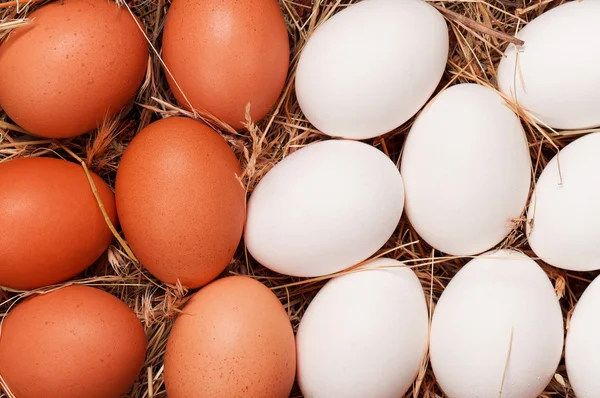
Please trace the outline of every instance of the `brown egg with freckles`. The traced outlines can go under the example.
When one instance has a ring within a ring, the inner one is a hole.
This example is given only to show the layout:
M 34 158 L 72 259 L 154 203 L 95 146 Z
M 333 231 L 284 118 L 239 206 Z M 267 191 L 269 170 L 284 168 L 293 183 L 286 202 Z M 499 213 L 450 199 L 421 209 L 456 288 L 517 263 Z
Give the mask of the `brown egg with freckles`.
M 79 274 L 96 261 L 106 250 L 112 241 L 113 236 L 96 199 L 84 169 L 78 164 L 54 158 L 20 158 L 0 163 L 0 286 L 21 290 L 28 290 L 62 282 Z M 116 225 L 117 219 L 114 195 L 108 185 L 96 174 L 90 173 L 100 199 L 111 222 Z
M 146 336 L 142 324 L 126 304 L 110 294 L 99 289 L 83 286 L 69 286 L 51 292 L 30 297 L 13 308 L 4 319 L 0 336 L 0 375 L 14 396 L 21 398 L 119 398 L 129 390 L 141 371 L 146 353 Z
M 164 367 L 166 388 L 169 398 L 201 397 L 272 398 L 288 398 L 293 385 L 296 367 L 296 353 L 294 335 L 288 315 L 276 296 L 265 286 L 253 279 L 241 275 L 217 280 L 196 293 L 184 308 L 174 324 L 167 344 Z
M 188 288 L 200 287 L 217 277 L 230 262 L 240 241 L 245 219 L 245 190 L 240 179 L 242 174 L 238 160 L 223 137 L 203 123 L 188 118 L 172 117 L 151 124 L 140 132 L 127 147 L 119 166 L 116 182 L 116 195 L 117 209 L 124 234 L 134 253 L 145 267 L 161 281 L 174 285 L 179 283 Z
M 27 16 L 31 23 L 15 29 L 0 46 L 0 105 L 14 122 L 34 135 L 51 138 L 73 137 L 88 132 L 114 116 L 132 101 L 145 76 L 148 62 L 148 49 L 141 22 L 133 17 L 126 8 L 108 0 L 61 0 L 44 5 Z
M 246 106 L 250 102 L 250 116 L 255 121 L 262 119 L 275 105 L 284 87 L 289 64 L 289 43 L 287 30 L 282 11 L 276 0 L 173 0 L 167 16 L 163 36 L 162 56 L 169 71 L 165 73 L 170 86 L 177 100 L 184 108 L 191 109 L 190 104 L 199 111 L 206 111 L 236 129 L 241 129 L 246 119 Z

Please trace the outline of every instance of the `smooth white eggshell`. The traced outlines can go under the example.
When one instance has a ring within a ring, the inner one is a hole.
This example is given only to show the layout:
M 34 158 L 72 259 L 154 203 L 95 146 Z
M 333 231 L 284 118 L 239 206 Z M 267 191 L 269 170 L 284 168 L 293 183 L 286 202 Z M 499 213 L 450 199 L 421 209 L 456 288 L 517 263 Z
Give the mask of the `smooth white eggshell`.
M 517 35 L 525 44 L 517 49 L 516 45 L 509 45 L 499 64 L 497 76 L 500 90 L 525 108 L 532 112 L 534 116 L 549 126 L 559 129 L 581 129 L 600 125 L 600 67 L 600 35 L 598 28 L 600 21 L 600 2 L 593 0 L 567 2 L 540 15 L 523 28 Z
M 600 379 L 597 374 L 600 366 L 600 278 L 597 277 L 588 287 L 579 300 L 571 317 L 566 341 L 565 356 L 568 378 L 577 398 L 593 398 L 600 397 Z
M 362 139 L 374 137 L 390 131 L 404 123 L 424 105 L 437 86 L 444 71 L 448 55 L 448 31 L 444 18 L 435 8 L 421 0 L 364 0 L 339 12 L 317 29 L 311 36 L 301 54 L 296 73 L 296 92 L 301 109 L 310 122 L 317 128 L 328 135 L 353 139 Z
M 498 397 L 502 388 L 502 398 L 536 398 L 545 388 L 553 376 L 561 358 L 563 343 L 563 320 L 560 306 L 552 284 L 545 273 L 535 262 L 525 255 L 515 251 L 502 250 L 477 257 L 465 265 L 450 282 L 441 296 L 433 313 L 430 346 L 430 359 L 438 383 L 449 398 L 481 397 L 489 398 Z M 501 383 L 506 370 L 504 384 Z
M 285 275 L 312 277 L 337 272 L 367 259 L 385 244 L 395 229 L 402 213 L 404 200 L 403 182 L 395 164 L 382 152 L 371 146 L 357 141 L 329 140 L 308 145 L 285 158 L 265 175 L 252 194 L 247 206 L 247 220 L 245 232 L 246 247 L 252 256 L 265 267 Z
M 564 269 L 580 271 L 600 270 L 600 133 L 593 133 L 575 140 L 564 148 L 548 163 L 537 181 L 528 212 L 527 230 L 529 243 L 536 255 L 549 264 Z
M 410 131 L 404 146 L 401 165 L 401 173 L 405 184 L 407 216 L 419 235 L 433 247 L 445 253 L 456 255 L 474 255 L 490 249 L 503 240 L 514 226 L 512 220 L 520 217 L 526 204 L 531 182 L 531 165 L 527 143 L 519 119 L 506 105 L 500 95 L 488 88 L 474 84 L 459 84 L 444 90 L 422 111 Z
M 332 279 L 322 288 L 310 304 L 303 316 L 297 334 L 297 372 L 299 385 L 305 397 L 322 398 L 342 397 L 347 398 L 380 398 L 401 397 L 411 387 L 426 353 L 428 334 L 428 312 L 422 287 L 414 272 L 397 261 L 389 259 L 379 259 L 366 264 L 364 268 L 377 268 L 348 274 Z

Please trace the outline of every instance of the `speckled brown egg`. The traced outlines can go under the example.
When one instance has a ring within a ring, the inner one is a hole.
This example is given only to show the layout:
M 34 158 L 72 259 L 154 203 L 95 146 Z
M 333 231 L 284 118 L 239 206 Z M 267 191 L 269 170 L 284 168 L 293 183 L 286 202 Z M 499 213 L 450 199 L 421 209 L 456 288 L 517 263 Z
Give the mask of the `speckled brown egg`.
M 15 29 L 0 46 L 0 105 L 14 122 L 35 135 L 53 138 L 60 138 L 77 136 L 95 128 L 107 118 L 114 116 L 133 99 L 144 78 L 148 61 L 147 43 L 136 19 L 124 8 L 120 8 L 111 0 L 64 0 L 50 3 L 29 14 L 32 24 Z
M 46 294 L 34 296 L 17 305 L 4 319 L 0 339 L 0 375 L 17 398 L 118 398 L 127 392 L 139 374 L 145 359 L 146 337 L 142 324 L 126 304 L 110 294 L 95 288 L 80 286 L 70 286 Z
M 224 139 L 216 132 L 201 122 L 186 118 L 174 117 L 156 122 L 143 129 L 133 140 L 126 150 L 119 166 L 116 183 L 117 210 L 124 234 L 134 253 L 148 270 L 163 282 L 175 284 L 179 281 L 188 288 L 200 287 L 217 277 L 230 262 L 241 238 L 245 217 L 245 190 L 240 180 L 241 172 L 238 160 Z
M 167 344 L 164 367 L 166 388 L 169 398 L 201 397 L 258 398 L 288 398 L 293 385 L 296 365 L 296 357 L 294 337 L 289 317 L 277 298 L 267 287 L 249 277 L 235 276 L 215 281 L 194 295 L 174 324 Z
M 245 119 L 246 104 L 251 103 L 251 115 L 254 121 L 261 119 L 274 106 L 284 87 L 289 61 L 289 41 L 283 14 L 276 0 L 238 0 L 234 1 L 212 0 L 173 0 L 168 13 L 163 35 L 163 58 L 179 87 L 167 72 L 169 84 L 180 104 L 190 110 L 190 104 L 197 109 L 207 111 L 238 130 Z
M 32 289 L 65 281 L 83 271 L 102 255 L 112 241 L 113 236 L 104 218 L 85 173 L 80 165 L 63 160 L 48 158 L 21 158 L 0 163 L 0 285 L 15 289 Z M 114 196 L 110 188 L 100 177 L 91 173 L 100 198 L 112 223 L 117 222 Z

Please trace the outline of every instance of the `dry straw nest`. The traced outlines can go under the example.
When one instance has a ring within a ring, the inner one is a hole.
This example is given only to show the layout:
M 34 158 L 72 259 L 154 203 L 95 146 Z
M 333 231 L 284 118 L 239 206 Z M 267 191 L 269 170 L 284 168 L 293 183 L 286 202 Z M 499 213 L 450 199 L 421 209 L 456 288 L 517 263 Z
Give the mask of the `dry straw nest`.
M 244 170 L 244 180 L 249 195 L 263 175 L 281 159 L 306 144 L 327 138 L 312 127 L 301 113 L 293 90 L 295 68 L 300 50 L 317 26 L 356 0 L 279 0 L 287 22 L 292 51 L 290 71 L 285 89 L 274 111 L 257 124 L 249 122 L 247 130 L 239 133 L 224 128 L 220 130 L 238 156 Z M 39 139 L 27 135 L 0 110 L 0 162 L 23 156 L 52 156 L 74 161 L 80 160 L 114 187 L 115 175 L 122 153 L 135 134 L 157 118 L 180 114 L 190 115 L 178 107 L 168 87 L 159 57 L 153 52 L 146 79 L 133 106 L 126 110 L 119 120 L 110 121 L 97 131 L 76 138 L 56 141 Z M 472 82 L 495 87 L 495 67 L 509 42 L 514 42 L 515 31 L 540 14 L 561 4 L 563 0 L 449 0 L 431 2 L 447 17 L 450 34 L 450 51 L 448 64 L 438 91 L 451 84 Z M 137 314 L 145 326 L 148 338 L 148 354 L 143 370 L 127 397 L 165 397 L 163 378 L 163 356 L 168 335 L 174 319 L 190 293 L 179 287 L 162 285 L 131 259 L 125 246 L 116 240 L 104 256 L 78 278 L 64 284 L 83 284 L 101 288 L 124 300 Z M 413 266 L 429 299 L 429 305 L 433 306 L 452 277 L 469 258 L 445 257 L 420 240 L 404 217 L 383 251 L 389 251 L 388 255 Z M 308 280 L 278 275 L 267 270 L 248 257 L 242 242 L 233 262 L 222 275 L 238 274 L 249 275 L 273 289 L 288 312 L 295 328 L 311 300 L 327 278 Z M 539 125 L 524 111 L 514 108 L 520 114 L 528 138 L 534 173 L 535 178 L 558 150 L 585 132 L 556 132 Z M 567 272 L 542 264 L 561 299 L 566 322 L 579 296 L 595 274 Z M 127 6 L 145 23 L 149 40 L 158 50 L 161 46 L 161 34 L 169 4 L 168 0 L 128 0 Z M 397 162 L 411 121 L 392 132 L 368 141 Z M 14 28 L 26 22 L 27 13 L 44 3 L 34 5 L 0 8 L 0 41 Z M 429 366 L 425 363 L 413 388 L 406 396 L 423 397 L 443 397 Z M 542 397 L 572 397 L 563 362 Z M 515 220 L 515 230 L 502 245 L 518 248 L 532 256 L 523 233 L 525 220 Z M 0 320 L 19 299 L 37 292 L 4 292 L 0 290 Z M 291 396 L 302 397 L 296 387 Z M 39 290 L 53 289 L 61 286 L 54 286 Z M 1 391 L 0 398 L 7 397 Z

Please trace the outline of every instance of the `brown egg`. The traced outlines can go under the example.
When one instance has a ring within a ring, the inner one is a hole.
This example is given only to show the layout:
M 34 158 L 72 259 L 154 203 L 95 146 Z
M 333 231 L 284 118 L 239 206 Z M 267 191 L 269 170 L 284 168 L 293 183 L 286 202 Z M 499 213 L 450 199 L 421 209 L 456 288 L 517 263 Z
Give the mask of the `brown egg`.
M 104 218 L 82 167 L 69 161 L 47 158 L 20 158 L 0 164 L 0 285 L 15 289 L 32 289 L 64 281 L 80 273 L 98 259 L 111 243 L 113 236 Z M 117 221 L 115 204 L 113 192 L 100 177 L 92 173 L 92 177 L 106 211 L 114 225 Z
M 135 20 L 125 8 L 119 8 L 114 2 L 106 0 L 65 0 L 50 3 L 29 14 L 32 24 L 14 30 L 0 46 L 0 105 L 14 122 L 33 134 L 44 137 L 57 138 L 77 136 L 95 128 L 107 117 L 112 117 L 131 101 L 144 78 L 147 67 L 148 53 L 147 43 Z
M 251 115 L 254 121 L 261 119 L 275 104 L 284 86 L 289 64 L 289 42 L 283 14 L 276 0 L 238 0 L 234 1 L 212 0 L 173 0 L 166 19 L 163 37 L 163 59 L 187 98 L 186 100 L 167 72 L 169 84 L 180 104 L 190 110 L 187 99 L 196 109 L 207 111 L 238 130 L 245 119 L 246 104 L 251 103 Z
M 175 284 L 179 280 L 183 286 L 190 288 L 200 287 L 217 277 L 230 262 L 241 238 L 245 217 L 245 191 L 240 181 L 241 171 L 238 161 L 224 139 L 217 133 L 203 123 L 191 119 L 175 117 L 162 120 L 151 124 L 136 136 L 125 151 L 118 170 L 116 185 L 117 210 L 123 231 L 134 253 L 151 273 L 164 282 Z
M 288 398 L 294 382 L 296 363 L 295 341 L 288 315 L 275 295 L 264 285 L 248 277 L 236 276 L 217 280 L 204 288 L 194 295 L 174 324 L 167 344 L 164 367 L 166 388 L 169 398 L 206 397 Z
M 19 398 L 119 398 L 129 389 L 139 374 L 145 359 L 146 337 L 142 324 L 128 306 L 114 296 L 98 289 L 82 286 L 70 286 L 46 294 L 34 296 L 18 305 L 4 318 L 0 339 L 0 374 L 14 395 Z

